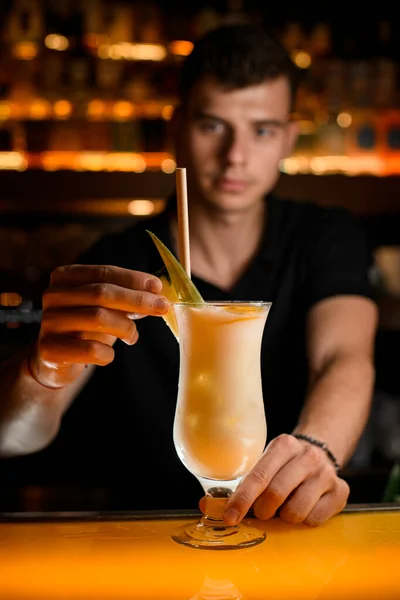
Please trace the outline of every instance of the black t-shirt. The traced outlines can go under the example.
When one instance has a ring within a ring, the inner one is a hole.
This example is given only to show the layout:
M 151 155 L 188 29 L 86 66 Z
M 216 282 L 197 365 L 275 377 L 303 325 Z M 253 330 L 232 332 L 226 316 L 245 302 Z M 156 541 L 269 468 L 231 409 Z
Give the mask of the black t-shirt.
M 179 346 L 162 317 L 148 317 L 137 322 L 139 341 L 132 347 L 117 340 L 114 361 L 108 366 L 99 368 L 65 414 L 58 436 L 48 448 L 31 456 L 9 459 L 5 477 L 15 481 L 38 483 L 105 485 L 130 485 L 132 492 L 130 508 L 137 509 L 196 507 L 201 493 L 200 485 L 181 463 L 175 451 L 172 435 L 179 367 Z M 273 302 L 265 327 L 262 348 L 262 380 L 267 423 L 268 441 L 283 432 L 290 432 L 295 426 L 304 400 L 307 383 L 306 340 L 306 316 L 310 308 L 323 298 L 352 293 L 373 299 L 369 276 L 371 258 L 362 231 L 354 217 L 341 208 L 325 208 L 309 203 L 278 198 L 271 195 L 266 200 L 268 207 L 265 234 L 257 255 L 245 273 L 228 293 L 192 274 L 192 279 L 205 300 L 263 300 Z M 172 250 L 169 209 L 165 213 L 135 224 L 123 232 L 105 237 L 78 260 L 87 264 L 108 264 L 153 273 L 162 268 L 163 263 L 146 229 L 152 231 Z

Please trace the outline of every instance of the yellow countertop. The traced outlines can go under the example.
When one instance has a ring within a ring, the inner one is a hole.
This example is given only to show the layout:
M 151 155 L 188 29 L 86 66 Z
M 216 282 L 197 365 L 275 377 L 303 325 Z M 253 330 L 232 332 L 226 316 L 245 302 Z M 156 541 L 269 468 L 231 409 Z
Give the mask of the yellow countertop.
M 267 531 L 266 542 L 251 549 L 225 551 L 199 550 L 178 545 L 169 537 L 174 529 L 194 518 L 140 519 L 127 517 L 107 519 L 57 520 L 0 523 L 0 599 L 5 600 L 88 600 L 134 600 L 225 600 L 229 599 L 272 600 L 400 599 L 400 511 L 393 510 L 345 512 L 317 528 L 312 529 L 302 525 L 288 525 L 276 518 L 264 523 L 251 519 L 245 520 Z

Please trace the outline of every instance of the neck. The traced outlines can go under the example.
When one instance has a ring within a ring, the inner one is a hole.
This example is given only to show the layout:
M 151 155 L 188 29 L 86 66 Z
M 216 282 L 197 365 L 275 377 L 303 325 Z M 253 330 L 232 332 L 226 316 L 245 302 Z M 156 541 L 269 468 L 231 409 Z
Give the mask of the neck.
M 226 213 L 202 202 L 193 202 L 189 208 L 190 247 L 191 255 L 191 268 L 193 274 L 223 289 L 228 290 L 232 288 L 246 270 L 257 252 L 264 232 L 266 204 L 263 198 L 258 203 L 241 212 Z M 177 222 L 175 218 L 172 223 L 172 232 L 176 247 L 177 233 Z

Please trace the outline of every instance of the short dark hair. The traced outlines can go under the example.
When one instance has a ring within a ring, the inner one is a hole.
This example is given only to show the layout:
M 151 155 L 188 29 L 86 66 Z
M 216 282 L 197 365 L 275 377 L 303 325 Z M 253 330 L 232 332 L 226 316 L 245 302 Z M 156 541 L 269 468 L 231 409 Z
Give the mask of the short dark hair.
M 179 92 L 181 104 L 185 105 L 195 84 L 204 77 L 210 76 L 216 79 L 222 86 L 233 89 L 238 89 L 275 79 L 281 76 L 286 76 L 289 81 L 291 91 L 292 109 L 294 105 L 299 76 L 297 68 L 284 48 L 272 33 L 261 25 L 246 22 L 223 25 L 211 30 L 196 42 L 192 51 L 185 60 L 181 70 Z

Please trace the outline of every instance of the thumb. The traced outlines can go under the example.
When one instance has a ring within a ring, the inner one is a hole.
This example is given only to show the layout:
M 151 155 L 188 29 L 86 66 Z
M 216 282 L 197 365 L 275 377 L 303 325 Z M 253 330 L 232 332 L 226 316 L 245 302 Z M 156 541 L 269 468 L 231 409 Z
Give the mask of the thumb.
M 40 354 L 40 344 L 39 340 L 30 348 L 26 357 L 26 366 L 31 376 L 40 384 L 46 387 L 53 388 L 61 388 L 75 381 L 83 371 L 86 365 L 80 364 L 63 364 L 47 361 L 42 358 Z
M 204 495 L 199 501 L 199 507 L 200 511 L 204 514 L 206 509 L 206 498 Z

